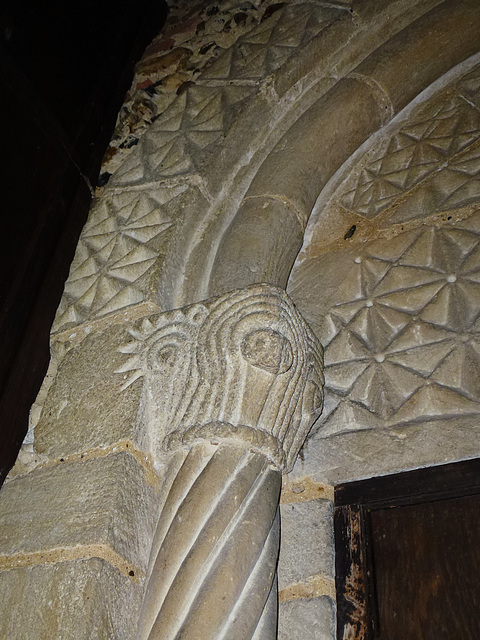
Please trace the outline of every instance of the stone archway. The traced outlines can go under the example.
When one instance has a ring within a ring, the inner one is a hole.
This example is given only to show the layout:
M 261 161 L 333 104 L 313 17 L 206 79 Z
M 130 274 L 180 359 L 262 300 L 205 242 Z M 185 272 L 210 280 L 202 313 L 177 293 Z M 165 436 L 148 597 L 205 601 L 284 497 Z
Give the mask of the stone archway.
M 273 529 L 278 498 L 278 472 L 286 455 L 291 467 L 315 416 L 322 373 L 317 341 L 283 291 L 305 237 L 316 239 L 326 223 L 313 207 L 354 153 L 420 93 L 458 64 L 474 66 L 470 57 L 478 51 L 479 3 L 465 2 L 390 2 L 377 9 L 370 3 L 284 3 L 244 34 L 163 110 L 101 192 L 84 230 L 54 328 L 50 377 L 41 394 L 41 414 L 0 500 L 2 590 L 8 611 L 0 628 L 9 638 L 19 638 L 41 617 L 35 637 L 134 638 L 143 602 L 144 637 L 163 637 L 156 588 L 144 589 L 167 540 L 171 584 L 190 583 L 179 572 L 192 545 L 181 526 L 170 541 L 165 531 L 213 456 L 211 448 L 225 448 L 224 477 L 216 474 L 209 490 L 215 493 L 247 464 L 260 465 L 251 486 L 277 469 L 259 549 L 267 539 L 269 585 L 260 589 L 246 571 L 247 597 L 263 596 L 258 616 L 237 637 L 273 638 L 271 587 L 276 557 Z M 281 591 L 280 637 L 294 639 L 301 623 L 327 636 L 331 631 L 332 564 L 328 549 L 330 504 L 328 487 L 337 477 L 312 471 L 325 444 L 333 461 L 337 441 L 315 436 L 284 489 L 285 539 L 281 560 Z M 323 523 L 320 536 L 328 550 L 322 557 L 309 546 L 310 567 L 297 561 L 292 540 L 310 525 L 312 516 Z M 306 244 L 288 283 L 288 290 L 311 323 L 317 323 L 303 280 L 310 249 Z M 220 633 L 208 613 L 216 592 L 207 588 L 202 623 L 208 638 Z M 170 597 L 171 638 L 179 632 L 178 589 Z M 219 309 L 233 318 L 231 334 L 211 320 Z M 360 210 L 347 215 L 328 232 L 336 234 L 345 220 L 370 218 Z M 217 505 L 204 487 L 205 504 L 199 522 Z M 253 297 L 261 306 L 253 322 L 248 309 Z M 284 395 L 290 399 L 287 411 L 279 413 Z M 165 563 L 161 561 L 156 585 L 162 582 Z M 187 555 L 174 560 L 184 540 Z M 353 222 L 339 238 L 347 242 Z M 198 596 L 189 592 L 185 598 L 191 603 Z M 187 474 L 192 459 L 197 466 Z

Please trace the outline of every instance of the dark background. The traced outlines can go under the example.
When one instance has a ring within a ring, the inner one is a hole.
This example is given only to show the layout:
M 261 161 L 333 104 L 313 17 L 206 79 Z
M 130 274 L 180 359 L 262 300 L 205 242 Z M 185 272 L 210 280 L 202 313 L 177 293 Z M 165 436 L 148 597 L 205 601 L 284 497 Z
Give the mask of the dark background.
M 3 0 L 0 10 L 0 98 L 1 180 L 2 192 L 0 230 L 0 484 L 13 464 L 28 426 L 28 414 L 45 374 L 49 359 L 49 332 L 62 293 L 79 235 L 87 216 L 102 157 L 111 136 L 117 115 L 132 79 L 134 63 L 164 24 L 167 12 L 165 0 L 81 0 L 75 2 Z

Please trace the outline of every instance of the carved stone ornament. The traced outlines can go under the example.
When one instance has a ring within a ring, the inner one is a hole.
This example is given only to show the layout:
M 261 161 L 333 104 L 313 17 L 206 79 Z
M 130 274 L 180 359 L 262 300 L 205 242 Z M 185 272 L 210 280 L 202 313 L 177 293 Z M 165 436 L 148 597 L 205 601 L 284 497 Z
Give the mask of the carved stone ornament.
M 126 379 L 124 389 L 140 377 L 144 377 L 144 419 L 153 441 L 153 450 L 174 449 L 198 440 L 213 440 L 238 439 L 261 451 L 281 469 L 290 469 L 313 423 L 320 414 L 323 402 L 323 348 L 284 291 L 268 285 L 255 285 L 244 289 L 234 291 L 209 301 L 144 320 L 140 329 L 131 331 L 133 341 L 121 349 L 130 356 L 118 373 L 123 373 Z
M 284 291 L 267 285 L 255 285 L 188 308 L 166 314 L 154 322 L 147 320 L 123 351 L 131 355 L 120 373 L 130 373 L 125 386 L 144 376 L 144 419 L 155 426 L 151 431 L 154 447 L 174 451 L 164 505 L 158 521 L 151 553 L 138 639 L 242 640 L 275 638 L 277 601 L 276 573 L 279 539 L 278 506 L 282 471 L 291 467 L 323 404 L 323 363 L 321 346 Z

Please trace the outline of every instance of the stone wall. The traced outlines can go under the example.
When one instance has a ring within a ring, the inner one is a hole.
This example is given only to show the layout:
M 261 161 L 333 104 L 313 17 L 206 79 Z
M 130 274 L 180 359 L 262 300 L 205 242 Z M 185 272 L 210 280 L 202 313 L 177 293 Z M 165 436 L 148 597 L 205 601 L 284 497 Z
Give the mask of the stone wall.
M 226 438 L 217 422 L 248 428 L 253 448 L 280 468 L 286 441 L 271 399 L 289 367 L 288 343 L 301 358 L 309 349 L 287 333 L 297 312 L 280 290 L 284 288 L 325 347 L 325 410 L 302 449 L 292 472 L 284 475 L 281 503 L 281 539 L 278 579 L 280 608 L 278 637 L 284 640 L 335 637 L 334 559 L 332 525 L 333 485 L 351 479 L 478 456 L 478 223 L 479 41 L 480 7 L 477 0 L 344 1 L 226 2 L 174 4 L 169 25 L 147 50 L 118 122 L 89 219 L 83 231 L 52 332 L 52 366 L 31 414 L 31 428 L 17 463 L 0 495 L 0 585 L 7 608 L 0 624 L 0 637 L 28 638 L 134 638 L 146 587 L 154 573 L 150 556 L 190 447 L 201 446 L 195 439 L 172 452 L 165 444 L 172 428 L 194 427 L 181 393 L 189 394 L 188 377 L 200 364 L 217 381 L 195 406 L 195 416 L 209 425 L 207 449 Z M 192 335 L 220 301 L 229 309 L 260 283 L 261 303 L 277 310 L 250 353 L 251 342 L 237 342 L 248 363 L 223 367 L 221 357 L 204 364 Z M 319 401 L 312 396 L 310 370 L 305 364 L 293 414 L 305 433 Z

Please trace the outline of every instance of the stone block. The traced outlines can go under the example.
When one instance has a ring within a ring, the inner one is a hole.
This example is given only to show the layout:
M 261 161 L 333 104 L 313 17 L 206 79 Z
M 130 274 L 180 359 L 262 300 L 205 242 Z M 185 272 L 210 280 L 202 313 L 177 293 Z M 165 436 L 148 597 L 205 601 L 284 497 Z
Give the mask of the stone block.
M 154 490 L 145 484 L 143 470 L 130 454 L 122 452 L 105 457 L 60 464 L 37 469 L 28 475 L 11 481 L 0 492 L 0 553 L 4 563 L 8 564 L 8 557 L 17 554 L 41 554 L 46 552 L 50 561 L 61 559 L 64 554 L 74 554 L 76 548 L 83 546 L 91 548 L 84 551 L 93 555 L 97 553 L 114 554 L 119 562 L 130 563 L 145 572 L 154 523 Z M 100 546 L 102 551 L 95 551 Z
M 392 473 L 479 457 L 480 429 L 477 416 L 468 416 L 460 419 L 448 418 L 426 422 L 407 427 L 391 429 L 378 429 L 352 432 L 324 438 L 318 432 L 304 447 L 304 461 L 298 459 L 291 475 L 292 479 L 312 475 L 316 481 L 335 484 Z
M 122 575 L 114 568 L 102 560 L 93 558 L 88 560 L 19 568 L 0 573 L 0 638 L 7 640 L 108 640 L 131 640 L 135 637 L 138 614 L 140 609 L 142 588 L 130 578 Z
M 278 570 L 279 590 L 295 582 L 303 582 L 310 576 L 317 574 L 333 578 L 334 572 L 333 508 L 333 504 L 328 500 L 314 500 L 307 502 L 281 505 L 281 540 Z
M 142 442 L 136 431 L 136 416 L 141 396 L 141 380 L 122 390 L 125 374 L 115 373 L 129 357 L 120 352 L 120 348 L 132 340 L 126 326 L 115 325 L 103 331 L 89 336 L 67 352 L 60 363 L 55 380 L 49 390 L 39 422 L 35 429 L 35 450 L 52 458 L 58 458 L 96 448 L 108 446 L 121 440 L 130 440 L 142 447 Z
M 278 640 L 335 640 L 335 608 L 333 602 L 326 597 L 311 599 L 302 599 L 284 602 L 279 605 L 279 619 Z

